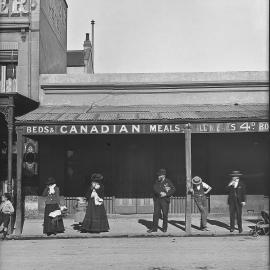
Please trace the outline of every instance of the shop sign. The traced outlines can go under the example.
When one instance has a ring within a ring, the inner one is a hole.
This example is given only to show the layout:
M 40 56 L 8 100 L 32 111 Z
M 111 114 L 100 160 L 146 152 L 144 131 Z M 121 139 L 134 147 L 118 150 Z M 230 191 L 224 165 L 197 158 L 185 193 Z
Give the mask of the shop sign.
M 6 16 L 4 17 L 15 16 L 28 16 L 30 11 L 30 0 L 0 0 L 0 16 Z M 34 9 L 35 8 L 37 4 L 35 0 L 32 0 L 31 4 L 31 8 Z
M 183 133 L 187 125 L 185 124 L 132 124 L 114 125 L 109 125 L 31 125 L 23 127 L 23 135 L 68 135 L 91 134 L 168 134 Z M 269 126 L 268 122 L 238 122 L 234 123 L 194 123 L 190 125 L 192 133 L 228 133 L 251 132 L 265 132 L 269 131 Z

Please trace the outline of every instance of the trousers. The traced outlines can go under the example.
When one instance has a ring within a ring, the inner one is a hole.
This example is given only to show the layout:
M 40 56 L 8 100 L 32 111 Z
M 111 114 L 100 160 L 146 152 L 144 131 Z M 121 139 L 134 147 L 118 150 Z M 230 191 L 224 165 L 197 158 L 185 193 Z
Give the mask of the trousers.
M 2 212 L 0 212 L 0 225 L 4 224 L 3 225 L 4 228 L 8 228 L 8 227 L 10 220 L 10 214 L 6 214 Z
M 203 196 L 195 196 L 194 199 L 197 206 L 201 214 L 201 225 L 200 223 L 201 228 L 206 228 L 207 226 L 207 217 L 208 213 L 207 206 L 207 201 L 206 196 L 202 195 Z
M 160 213 L 162 213 L 163 225 L 163 229 L 167 229 L 168 225 L 168 218 L 169 206 L 170 202 L 168 198 L 157 198 L 155 199 L 154 200 L 154 206 L 153 223 L 153 228 L 155 231 L 158 227 L 158 222 L 160 217 Z
M 231 201 L 229 205 L 230 217 L 230 229 L 232 229 L 233 230 L 235 226 L 235 215 L 236 217 L 239 231 L 241 229 L 242 231 L 242 206 L 235 200 L 236 201 Z

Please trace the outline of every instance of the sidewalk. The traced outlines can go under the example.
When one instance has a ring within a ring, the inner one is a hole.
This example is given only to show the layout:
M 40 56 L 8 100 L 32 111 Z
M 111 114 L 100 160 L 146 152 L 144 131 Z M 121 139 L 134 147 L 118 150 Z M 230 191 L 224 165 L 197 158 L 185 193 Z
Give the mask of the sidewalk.
M 155 233 L 147 233 L 148 228 L 151 228 L 152 222 L 152 214 L 141 214 L 139 215 L 110 215 L 108 216 L 110 227 L 110 231 L 105 233 L 81 233 L 79 229 L 80 228 L 80 224 L 74 222 L 74 218 L 64 218 L 65 232 L 54 236 L 47 236 L 42 233 L 43 229 L 43 219 L 25 219 L 22 235 L 18 237 L 14 234 L 8 236 L 7 239 L 35 239 L 76 238 L 88 238 L 131 237 L 168 237 L 203 236 L 231 236 L 250 235 L 251 228 L 256 224 L 257 216 L 249 216 L 243 217 L 243 231 L 240 235 L 236 229 L 232 234 L 228 228 L 229 220 L 229 216 L 210 214 L 208 218 L 208 227 L 209 231 L 203 231 L 199 230 L 200 220 L 200 214 L 192 214 L 192 224 L 191 235 L 188 235 L 185 231 L 185 215 L 170 215 L 167 234 L 159 230 Z M 163 225 L 161 219 L 159 222 L 159 226 Z

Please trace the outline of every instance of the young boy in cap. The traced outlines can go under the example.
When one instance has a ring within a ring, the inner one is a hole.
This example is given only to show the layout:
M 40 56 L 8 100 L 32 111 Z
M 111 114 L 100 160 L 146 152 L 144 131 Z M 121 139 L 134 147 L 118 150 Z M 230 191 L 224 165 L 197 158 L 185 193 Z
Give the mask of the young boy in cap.
M 200 229 L 205 231 L 209 230 L 207 228 L 207 216 L 208 212 L 207 207 L 207 201 L 206 194 L 209 193 L 212 188 L 207 184 L 203 182 L 201 178 L 199 176 L 195 176 L 192 180 L 193 188 L 190 189 L 190 190 L 194 197 L 195 202 L 201 214 L 201 220 Z M 206 191 L 203 190 L 206 189 Z
M 236 215 L 238 226 L 239 233 L 242 233 L 243 229 L 242 228 L 242 206 L 244 206 L 246 201 L 246 189 L 244 184 L 241 180 L 240 182 L 240 176 L 243 174 L 239 171 L 231 171 L 233 172 L 229 174 L 232 178 L 228 185 L 227 186 L 228 192 L 229 190 L 228 200 L 230 215 L 230 232 L 234 232 L 235 222 L 235 215 Z
M 165 232 L 167 231 L 168 221 L 168 214 L 169 210 L 170 198 L 173 194 L 175 192 L 175 188 L 172 183 L 167 177 L 166 179 L 166 170 L 164 169 L 160 169 L 157 173 L 158 177 L 153 187 L 154 193 L 153 199 L 154 201 L 153 228 L 147 231 L 147 232 L 151 233 L 152 232 L 157 232 L 158 226 L 158 222 L 160 215 L 161 211 L 162 212 L 163 222 L 163 226 L 162 231 Z
M 9 193 L 4 193 L 4 195 L 2 195 L 2 202 L 0 206 L 0 226 L 3 226 L 3 228 L 1 232 L 3 232 L 3 239 L 5 239 L 8 231 L 8 226 L 10 221 L 10 217 L 14 212 L 14 208 L 11 202 L 11 197 Z

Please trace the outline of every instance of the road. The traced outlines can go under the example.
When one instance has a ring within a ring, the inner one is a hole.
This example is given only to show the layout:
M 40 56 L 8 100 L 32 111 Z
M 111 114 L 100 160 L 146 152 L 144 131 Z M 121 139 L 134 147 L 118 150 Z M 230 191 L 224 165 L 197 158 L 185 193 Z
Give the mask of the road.
M 228 270 L 245 270 L 250 269 L 255 270 L 269 269 L 268 253 L 269 255 L 269 241 L 268 237 L 261 236 L 256 238 L 251 236 L 239 236 L 235 237 L 183 237 L 173 238 L 169 237 L 161 238 L 121 238 L 63 239 L 29 240 L 9 240 L 0 242 L 1 259 L 0 270 L 31 270 L 74 269 L 78 270 L 83 269 L 92 269 L 97 270 L 102 269 L 133 270 L 137 269 L 156 270 L 191 270 L 196 269 L 213 270 L 217 269 Z

